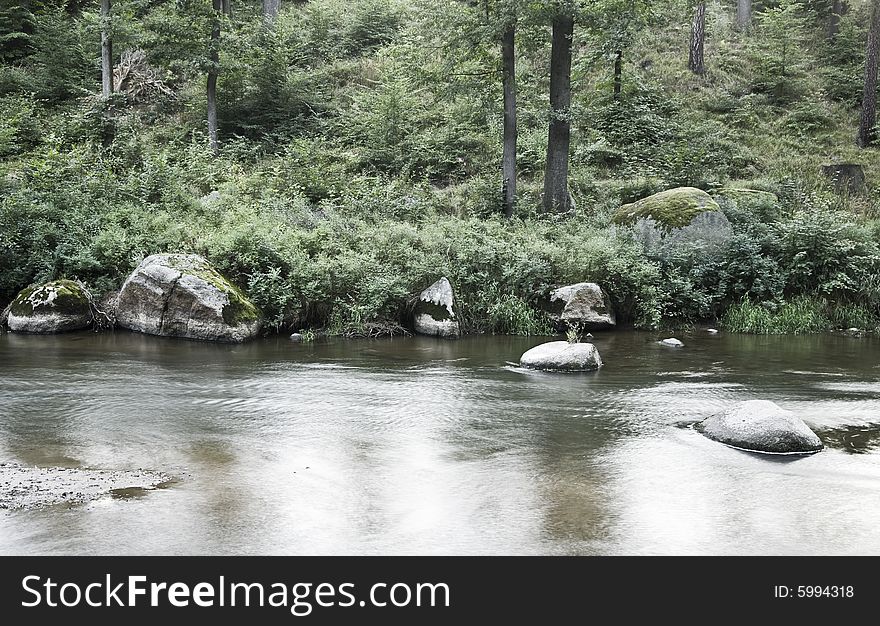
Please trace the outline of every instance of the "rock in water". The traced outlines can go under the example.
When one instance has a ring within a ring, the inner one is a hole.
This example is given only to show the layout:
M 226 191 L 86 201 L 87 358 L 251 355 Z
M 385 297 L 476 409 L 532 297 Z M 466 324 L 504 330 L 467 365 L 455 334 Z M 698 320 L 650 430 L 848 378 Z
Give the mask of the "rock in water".
M 550 317 L 556 321 L 560 321 L 569 326 L 576 325 L 582 330 L 596 330 L 609 328 L 615 325 L 615 318 L 604 294 L 598 284 L 585 282 L 559 288 L 551 292 L 550 299 Z
M 59 280 L 36 286 L 29 287 L 19 293 L 10 305 L 7 323 L 11 331 L 27 333 L 48 334 L 85 329 L 93 323 L 93 317 L 90 295 L 80 283 L 68 280 Z
M 685 345 L 681 341 L 675 338 L 668 338 L 662 340 L 658 342 L 662 345 L 672 347 L 682 347 Z
M 529 350 L 522 355 L 520 361 L 521 366 L 534 369 L 557 371 L 584 371 L 595 370 L 601 367 L 603 363 L 596 347 L 590 343 L 572 343 L 565 341 L 555 341 L 539 345 Z
M 454 298 L 452 286 L 446 277 L 443 277 L 421 292 L 415 309 L 414 326 L 416 333 L 424 335 L 442 337 L 446 338 L 459 336 L 460 332 L 459 323 L 455 319 L 455 314 L 453 308 Z
M 616 212 L 613 218 L 614 222 L 620 224 L 632 224 L 643 218 L 653 220 L 659 227 L 667 229 L 687 227 L 698 215 L 709 212 L 720 212 L 720 208 L 716 201 L 706 192 L 692 187 L 681 187 L 657 193 L 632 203 L 621 206 Z
M 235 286 L 223 276 L 202 256 L 187 254 L 158 254 L 146 258 L 127 279 L 120 291 L 117 304 L 117 324 L 124 328 L 149 334 L 225 342 L 241 342 L 257 336 L 261 326 L 261 316 L 255 305 Z
M 708 418 L 697 424 L 697 430 L 709 438 L 733 447 L 749 451 L 782 454 L 804 454 L 817 452 L 823 449 L 823 443 L 815 433 L 800 419 L 790 412 L 769 401 L 761 400 L 744 401 L 724 412 Z

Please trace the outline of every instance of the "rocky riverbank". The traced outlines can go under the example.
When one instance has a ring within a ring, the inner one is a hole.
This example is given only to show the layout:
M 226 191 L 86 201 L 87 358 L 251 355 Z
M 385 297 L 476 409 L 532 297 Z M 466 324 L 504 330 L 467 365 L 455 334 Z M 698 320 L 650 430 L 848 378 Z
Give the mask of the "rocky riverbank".
M 174 478 L 167 473 L 148 470 L 118 470 L 54 467 L 33 467 L 10 463 L 0 463 L 0 509 L 32 509 L 55 505 L 74 505 L 92 501 L 105 496 L 129 496 L 144 491 L 158 488 L 171 482 Z

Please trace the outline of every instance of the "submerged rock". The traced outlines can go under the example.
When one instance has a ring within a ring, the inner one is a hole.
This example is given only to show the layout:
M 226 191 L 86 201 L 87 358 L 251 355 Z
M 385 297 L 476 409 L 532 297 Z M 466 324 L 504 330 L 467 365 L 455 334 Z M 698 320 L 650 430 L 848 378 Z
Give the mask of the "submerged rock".
M 116 316 L 118 325 L 134 331 L 157 335 L 226 342 L 243 342 L 257 335 L 261 326 L 261 316 L 255 305 L 236 287 L 201 256 L 188 254 L 158 254 L 146 258 L 127 279 L 118 295 Z
M 613 327 L 616 323 L 613 311 L 609 305 L 605 295 L 598 284 L 589 282 L 584 282 L 558 288 L 550 293 L 549 317 L 554 321 L 569 326 L 576 326 L 581 330 L 597 330 Z
M 50 334 L 84 329 L 92 325 L 93 319 L 90 294 L 80 283 L 68 280 L 59 280 L 27 288 L 18 294 L 9 307 L 7 323 L 10 330 L 16 332 L 43 334 Z
M 539 345 L 525 352 L 521 357 L 520 362 L 521 366 L 534 369 L 557 371 L 586 371 L 598 369 L 603 365 L 599 352 L 592 343 L 572 343 L 565 341 L 555 341 Z
M 724 412 L 710 417 L 697 424 L 696 429 L 709 438 L 733 447 L 756 452 L 784 454 L 802 454 L 818 452 L 824 447 L 819 437 L 800 419 L 791 412 L 783 409 L 774 403 L 766 400 L 753 400 L 742 402 Z
M 704 213 L 716 212 L 720 214 L 720 208 L 716 201 L 705 191 L 691 187 L 680 187 L 657 193 L 632 203 L 623 205 L 617 210 L 613 218 L 614 222 L 620 224 L 634 224 L 640 219 L 651 219 L 661 228 L 666 229 L 686 227 L 698 216 Z
M 452 286 L 446 277 L 443 277 L 421 292 L 415 308 L 414 327 L 416 333 L 424 335 L 442 337 L 446 338 L 459 336 L 460 328 L 453 309 L 454 297 Z
M 685 345 L 681 341 L 676 338 L 668 338 L 662 340 L 658 342 L 662 345 L 672 347 L 682 347 Z

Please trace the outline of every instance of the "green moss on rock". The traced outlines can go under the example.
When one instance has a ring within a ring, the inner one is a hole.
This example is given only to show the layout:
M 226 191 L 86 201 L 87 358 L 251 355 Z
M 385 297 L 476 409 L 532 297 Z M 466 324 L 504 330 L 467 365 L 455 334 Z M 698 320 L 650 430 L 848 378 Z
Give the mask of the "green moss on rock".
M 44 310 L 66 315 L 81 315 L 89 312 L 91 299 L 89 295 L 78 282 L 67 280 L 59 280 L 31 286 L 21 291 L 13 301 L 10 308 L 12 314 L 21 317 L 31 316 Z
M 729 187 L 718 190 L 714 195 L 717 198 L 725 198 L 733 201 L 738 204 L 743 203 L 749 206 L 758 204 L 763 205 L 774 205 L 779 202 L 778 197 L 773 193 L 761 190 L 745 188 L 735 188 Z
M 207 260 L 190 255 L 168 255 L 168 266 L 183 273 L 198 277 L 227 295 L 228 303 L 224 306 L 222 314 L 224 322 L 231 326 L 252 322 L 260 319 L 261 315 L 259 310 L 238 287 L 217 271 Z
M 688 225 L 696 216 L 706 212 L 720 211 L 720 207 L 710 195 L 704 191 L 693 187 L 681 187 L 657 193 L 632 203 L 621 206 L 616 212 L 613 218 L 614 222 L 620 224 L 631 224 L 642 218 L 652 218 L 659 226 L 667 228 L 680 228 Z

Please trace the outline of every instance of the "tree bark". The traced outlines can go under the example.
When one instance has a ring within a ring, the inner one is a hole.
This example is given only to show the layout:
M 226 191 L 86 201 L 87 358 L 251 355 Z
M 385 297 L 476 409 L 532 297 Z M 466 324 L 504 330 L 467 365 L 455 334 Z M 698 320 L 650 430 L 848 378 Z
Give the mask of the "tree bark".
M 846 6 L 844 0 L 832 0 L 830 12 L 827 25 L 827 35 L 829 39 L 834 39 L 839 32 L 841 17 L 846 13 Z
M 738 30 L 745 32 L 749 30 L 751 26 L 752 16 L 752 0 L 737 0 L 736 25 Z
M 280 11 L 281 0 L 262 0 L 263 15 L 266 20 L 274 21 Z
M 102 88 L 102 95 L 105 99 L 109 98 L 113 91 L 113 72 L 112 49 L 112 40 L 110 32 L 110 26 L 111 0 L 101 0 L 101 6 L 100 10 L 101 18 L 101 66 Z
M 209 65 L 207 83 L 207 115 L 209 142 L 211 150 L 215 156 L 219 155 L 218 124 L 216 92 L 219 69 L 219 47 L 221 31 L 220 14 L 228 0 L 212 0 L 212 6 L 214 11 L 209 53 Z
M 615 101 L 619 100 L 622 90 L 622 50 L 617 50 L 615 55 L 613 87 L 613 97 Z
M 866 54 L 865 77 L 859 129 L 857 138 L 858 146 L 867 147 L 873 144 L 877 139 L 875 130 L 876 122 L 878 67 L 880 59 L 880 0 L 873 0 L 871 18 L 866 47 Z
M 701 75 L 705 74 L 704 55 L 705 25 L 705 15 L 706 7 L 705 2 L 701 0 L 697 5 L 692 23 L 688 66 L 690 70 L 696 74 Z
M 503 85 L 503 101 L 504 117 L 502 170 L 503 168 L 503 208 L 505 216 L 509 218 L 513 215 L 515 208 L 517 185 L 517 140 L 518 136 L 517 121 L 517 91 L 515 57 L 515 44 L 516 22 L 512 21 L 505 30 L 502 37 Z
M 544 184 L 544 210 L 549 211 L 567 212 L 571 205 L 568 190 L 568 175 L 569 163 L 572 39 L 574 28 L 574 16 L 570 9 L 561 9 L 553 20 L 550 80 L 550 116 L 547 153 Z

